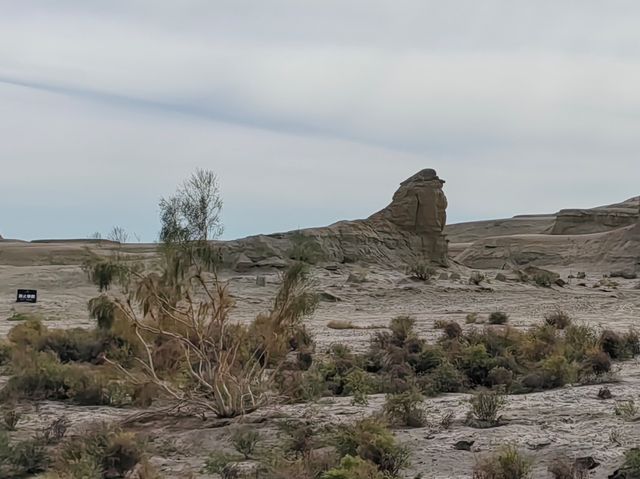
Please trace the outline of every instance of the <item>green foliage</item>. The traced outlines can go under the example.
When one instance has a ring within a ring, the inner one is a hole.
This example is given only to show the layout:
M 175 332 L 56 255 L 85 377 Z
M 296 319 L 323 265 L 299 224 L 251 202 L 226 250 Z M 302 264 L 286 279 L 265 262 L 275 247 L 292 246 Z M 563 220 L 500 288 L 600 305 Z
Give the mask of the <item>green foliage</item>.
M 506 401 L 503 395 L 499 393 L 481 391 L 473 396 L 470 400 L 470 416 L 472 425 L 480 427 L 491 427 L 499 425 L 501 417 L 499 415 L 500 411 L 504 408 Z
M 418 391 L 412 389 L 403 393 L 386 395 L 384 409 L 384 413 L 392 423 L 404 426 L 413 427 L 424 427 L 427 421 L 424 410 L 422 406 L 424 399 L 423 395 Z
M 629 479 L 636 479 L 640 478 L 640 449 L 634 447 L 625 453 L 625 459 L 620 471 L 626 475 L 622 476 Z
M 209 170 L 198 169 L 178 188 L 174 195 L 161 199 L 159 206 L 161 223 L 160 241 L 164 243 L 173 243 L 177 244 L 198 241 L 207 241 L 218 237 L 223 233 L 223 229 L 220 216 L 223 204 L 220 192 L 217 176 Z
M 545 315 L 545 322 L 549 325 L 562 330 L 567 328 L 571 323 L 571 317 L 564 311 L 560 309 L 556 309 L 556 310 L 549 314 Z
M 496 312 L 492 312 L 489 316 L 488 321 L 490 324 L 506 324 L 509 318 L 507 314 L 503 312 L 497 311 Z
M 205 464 L 203 468 L 203 472 L 210 474 L 222 474 L 222 473 L 228 465 L 236 461 L 237 463 L 238 457 L 232 454 L 217 451 L 211 453 L 205 461 Z
M 11 408 L 3 411 L 2 417 L 4 426 L 7 431 L 15 431 L 19 422 L 22 417 L 22 414 L 14 408 Z
M 476 463 L 473 472 L 473 479 L 523 479 L 531 477 L 531 460 L 523 455 L 513 446 L 508 446 L 491 456 L 482 459 Z
M 92 427 L 82 435 L 68 439 L 62 444 L 54 467 L 55 471 L 64 472 L 74 470 L 94 473 L 99 470 L 103 472 L 98 476 L 88 476 L 92 477 L 123 477 L 137 465 L 145 461 L 144 448 L 143 444 L 134 434 L 123 431 L 120 427 L 103 423 Z M 107 470 L 110 475 L 106 475 Z
M 384 479 L 386 476 L 380 472 L 374 464 L 359 457 L 347 455 L 340 462 L 339 466 L 328 471 L 322 475 L 322 479 Z
M 231 433 L 230 440 L 236 451 L 243 455 L 244 459 L 250 459 L 256 451 L 257 446 L 261 439 L 260 433 L 254 429 L 247 427 L 238 427 Z
M 408 464 L 409 454 L 407 449 L 397 444 L 393 435 L 389 430 L 385 422 L 378 418 L 373 417 L 360 420 L 353 424 L 339 426 L 335 436 L 335 445 L 338 453 L 341 457 L 348 456 L 359 457 L 376 465 L 381 472 L 394 476 L 398 474 L 400 470 Z
M 361 368 L 355 368 L 348 373 L 345 379 L 345 392 L 352 395 L 352 405 L 368 405 L 368 396 L 372 391 L 372 386 L 371 381 L 366 373 Z
M 428 261 L 421 260 L 410 264 L 407 268 L 407 273 L 413 277 L 422 281 L 427 281 L 431 279 L 436 272 L 435 268 L 432 267 Z
M 4 431 L 0 430 L 0 477 L 7 478 L 17 478 L 35 474 L 43 471 L 48 467 L 49 459 L 41 439 L 29 439 L 10 444 L 8 434 Z
M 552 285 L 555 280 L 554 274 L 549 272 L 544 271 L 540 271 L 535 274 L 533 278 L 534 283 L 538 286 L 548 288 Z
M 110 330 L 114 322 L 115 317 L 115 305 L 109 298 L 107 295 L 100 295 L 88 301 L 88 309 L 91 317 L 97 321 L 98 328 L 105 330 Z

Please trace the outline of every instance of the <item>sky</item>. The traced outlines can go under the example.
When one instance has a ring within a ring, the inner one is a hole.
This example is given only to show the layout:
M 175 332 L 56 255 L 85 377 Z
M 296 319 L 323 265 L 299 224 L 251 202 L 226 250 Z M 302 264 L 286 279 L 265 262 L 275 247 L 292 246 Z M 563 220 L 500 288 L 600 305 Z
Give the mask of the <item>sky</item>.
M 23 239 L 84 237 L 120 226 L 143 241 L 156 241 L 159 229 L 158 202 L 199 166 L 218 174 L 224 201 L 224 239 L 324 225 L 340 220 L 366 217 L 387 205 L 400 182 L 423 168 L 434 168 L 445 181 L 450 223 L 615 203 L 640 194 L 640 4 L 635 0 L 321 0 L 0 0 L 0 236 Z

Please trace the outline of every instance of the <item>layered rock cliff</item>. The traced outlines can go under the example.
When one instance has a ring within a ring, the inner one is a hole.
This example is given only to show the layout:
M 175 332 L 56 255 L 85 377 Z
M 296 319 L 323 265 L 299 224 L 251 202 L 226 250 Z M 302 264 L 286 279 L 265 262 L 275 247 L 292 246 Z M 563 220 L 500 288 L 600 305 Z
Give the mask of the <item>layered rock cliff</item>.
M 296 248 L 303 248 L 317 255 L 320 261 L 344 263 L 363 262 L 375 262 L 397 266 L 418 259 L 422 259 L 440 265 L 447 265 L 447 243 L 443 232 L 446 221 L 447 200 L 443 190 L 444 183 L 432 169 L 425 169 L 403 182 L 393 197 L 390 205 L 366 219 L 351 221 L 342 221 L 326 227 L 312 228 L 294 232 L 255 236 L 221 244 L 225 261 L 240 270 L 256 267 L 281 267 L 295 252 Z

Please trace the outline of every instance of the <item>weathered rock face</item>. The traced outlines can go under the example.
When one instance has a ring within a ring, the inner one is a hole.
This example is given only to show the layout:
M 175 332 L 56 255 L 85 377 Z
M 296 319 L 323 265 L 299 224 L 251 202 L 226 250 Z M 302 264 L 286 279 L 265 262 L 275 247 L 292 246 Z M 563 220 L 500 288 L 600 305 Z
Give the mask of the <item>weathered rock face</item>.
M 589 234 L 603 232 L 635 224 L 639 218 L 639 211 L 640 197 L 635 197 L 618 204 L 589 209 L 565 209 L 557 213 L 556 220 L 550 234 L 570 235 L 579 234 Z
M 397 266 L 418 259 L 429 261 L 442 265 L 447 265 L 447 242 L 443 231 L 446 221 L 447 200 L 442 188 L 444 183 L 432 169 L 425 169 L 403 182 L 394 196 L 390 205 L 367 219 L 352 221 L 342 221 L 326 227 L 308 229 L 298 232 L 256 236 L 220 244 L 228 263 L 245 270 L 254 267 L 283 267 L 283 262 L 278 258 L 288 258 L 297 241 L 302 237 L 305 241 L 312 242 L 324 261 L 345 263 L 360 262 L 374 262 Z
M 386 208 L 369 218 L 374 221 L 381 219 L 389 221 L 402 230 L 417 235 L 441 235 L 446 224 L 446 216 L 447 200 L 442 188 L 444 183 L 437 175 L 434 169 L 424 169 L 418 173 L 402 183 L 400 187 L 394 195 L 392 203 Z

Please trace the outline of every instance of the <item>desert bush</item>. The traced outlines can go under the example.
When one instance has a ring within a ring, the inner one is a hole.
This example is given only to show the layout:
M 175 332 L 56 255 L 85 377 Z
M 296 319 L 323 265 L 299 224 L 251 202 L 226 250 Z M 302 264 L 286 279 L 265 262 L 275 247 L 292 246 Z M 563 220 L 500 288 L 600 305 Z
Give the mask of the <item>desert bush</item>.
M 462 328 L 457 322 L 453 321 L 447 321 L 442 328 L 445 336 L 450 339 L 455 339 L 461 337 L 463 332 Z
M 127 432 L 116 426 L 102 423 L 91 427 L 82 435 L 67 439 L 62 443 L 54 465 L 54 471 L 64 472 L 69 470 L 78 464 L 82 464 L 82 469 L 99 470 L 103 473 L 99 477 L 123 477 L 138 464 L 146 462 L 143 443 L 134 434 Z
M 376 465 L 379 471 L 394 476 L 404 467 L 408 464 L 409 454 L 407 449 L 397 444 L 393 435 L 389 430 L 385 422 L 379 418 L 371 417 L 360 420 L 353 424 L 339 426 L 335 436 L 335 447 L 340 457 L 348 456 L 359 457 Z
M 505 324 L 509 319 L 508 315 L 506 313 L 498 311 L 495 311 L 490 314 L 488 318 L 488 322 L 491 324 Z
M 472 385 L 485 385 L 489 373 L 497 364 L 495 359 L 487 350 L 485 344 L 474 344 L 466 347 L 460 351 L 457 362 L 458 367 L 466 376 Z
M 564 329 L 571 324 L 571 319 L 569 315 L 564 311 L 560 309 L 556 309 L 556 310 L 544 316 L 545 323 L 558 329 Z
M 235 455 L 223 452 L 217 451 L 210 453 L 206 460 L 203 468 L 203 472 L 210 474 L 217 474 L 221 475 L 225 469 L 228 465 L 238 461 L 239 458 Z
M 303 419 L 299 420 L 290 420 L 279 422 L 278 429 L 286 435 L 283 441 L 283 447 L 286 454 L 295 458 L 309 458 L 313 450 L 319 446 L 320 441 L 317 427 L 312 420 Z
M 486 382 L 487 386 L 493 387 L 498 386 L 503 387 L 508 390 L 513 381 L 513 372 L 510 370 L 501 366 L 496 366 L 490 370 L 487 376 Z
M 548 288 L 554 283 L 555 277 L 551 272 L 541 271 L 534 274 L 533 279 L 534 283 L 538 286 Z
M 100 295 L 89 300 L 88 305 L 88 309 L 91 317 L 97 321 L 98 328 L 105 330 L 110 330 L 114 323 L 116 310 L 114 304 L 105 293 Z
M 481 391 L 477 393 L 470 399 L 469 424 L 476 427 L 494 427 L 500 425 L 501 417 L 499 414 L 506 404 L 506 400 L 501 393 Z
M 352 405 L 368 405 L 368 395 L 373 392 L 372 382 L 366 372 L 359 368 L 355 368 L 346 376 L 345 393 L 352 395 Z
M 615 414 L 620 417 L 626 421 L 631 421 L 636 420 L 640 411 L 634 400 L 627 400 L 625 401 L 621 401 L 616 404 L 614 410 Z
M 62 416 L 53 420 L 48 426 L 43 429 L 42 434 L 43 440 L 48 444 L 57 443 L 63 439 L 67 431 L 69 426 L 69 422 L 66 417 Z
M 467 384 L 467 380 L 464 374 L 449 361 L 442 361 L 428 376 L 428 386 L 425 392 L 426 394 L 433 395 L 440 393 L 449 393 L 460 392 L 464 390 Z
M 238 453 L 239 452 L 246 460 L 253 456 L 261 439 L 260 433 L 254 429 L 246 427 L 240 427 L 231 432 L 230 441 Z
M 634 448 L 626 452 L 624 461 L 619 471 L 623 474 L 620 477 L 632 479 L 640 478 L 640 449 Z
M 390 323 L 389 328 L 391 331 L 393 338 L 397 344 L 401 344 L 411 338 L 415 337 L 415 333 L 414 329 L 415 325 L 415 318 L 409 316 L 403 315 L 405 316 L 398 316 L 392 319 Z
M 554 479 L 589 479 L 589 470 L 581 463 L 566 457 L 562 456 L 557 458 L 549 465 L 548 470 L 550 472 Z
M 348 455 L 343 457 L 338 466 L 329 470 L 322 475 L 322 479 L 384 479 L 386 476 L 380 472 L 376 465 L 359 457 Z
M 531 477 L 531 460 L 523 455 L 513 446 L 506 446 L 500 451 L 491 456 L 480 459 L 473 468 L 473 479 L 523 479 Z
M 470 324 L 475 324 L 478 320 L 478 313 L 477 313 L 473 312 L 475 313 L 470 313 L 466 315 L 465 319 L 465 323 Z
M 612 362 L 610 356 L 606 353 L 598 349 L 594 349 L 587 352 L 584 360 L 582 364 L 583 370 L 589 373 L 592 373 L 596 375 L 600 375 L 609 372 L 612 366 Z
M 575 380 L 576 378 L 576 371 L 574 366 L 563 356 L 559 354 L 554 354 L 543 361 L 540 369 L 543 380 L 543 388 L 547 389 L 552 388 L 560 387 Z
M 569 361 L 581 361 L 585 358 L 588 351 L 598 348 L 598 337 L 596 331 L 592 328 L 586 325 L 580 325 L 572 324 L 565 329 L 564 339 L 565 355 Z
M 473 271 L 469 279 L 469 284 L 476 285 L 480 285 L 485 279 L 485 275 L 479 272 L 477 272 Z
M 384 406 L 384 413 L 389 419 L 391 423 L 411 427 L 422 427 L 427 423 L 426 419 L 425 412 L 422 406 L 424 399 L 423 395 L 418 391 L 413 389 L 402 393 L 387 395 Z
M 613 359 L 621 359 L 628 357 L 627 346 L 626 342 L 621 334 L 608 329 L 602 330 L 599 340 L 601 349 Z
M 407 274 L 413 277 L 422 281 L 429 281 L 436 272 L 435 268 L 432 267 L 429 262 L 425 261 L 417 261 L 410 264 L 407 268 Z
M 19 411 L 14 408 L 11 408 L 4 411 L 2 415 L 3 423 L 6 430 L 11 431 L 16 431 L 17 425 L 21 419 L 22 415 Z

